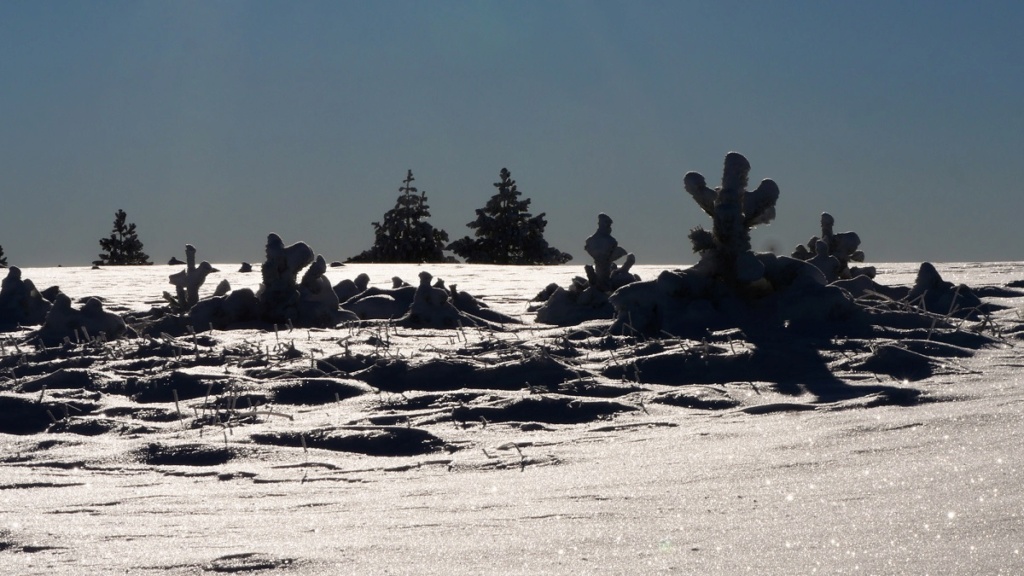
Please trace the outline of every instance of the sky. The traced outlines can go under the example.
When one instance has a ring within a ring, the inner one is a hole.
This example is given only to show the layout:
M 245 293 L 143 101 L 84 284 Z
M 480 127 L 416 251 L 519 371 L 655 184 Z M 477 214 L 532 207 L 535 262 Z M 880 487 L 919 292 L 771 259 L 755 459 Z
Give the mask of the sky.
M 786 253 L 818 233 L 820 212 L 833 214 L 837 231 L 858 231 L 868 262 L 1023 261 L 1024 177 L 1024 3 L 972 1 L 586 1 L 125 1 L 0 1 L 0 244 L 10 264 L 23 266 L 86 265 L 99 257 L 99 239 L 110 234 L 116 210 L 125 209 L 154 263 L 182 257 L 188 242 L 209 262 L 262 261 L 267 233 L 278 233 L 286 243 L 304 241 L 329 261 L 346 259 L 373 245 L 372 223 L 393 207 L 408 169 L 428 198 L 432 224 L 456 239 L 474 232 L 466 226 L 493 193 L 500 170 L 507 166 L 534 213 L 546 212 L 546 239 L 581 266 L 589 261 L 582 247 L 602 211 L 613 218 L 613 236 L 643 264 L 693 263 L 688 230 L 711 222 L 681 187 L 684 173 L 696 170 L 717 186 L 725 153 L 738 150 L 751 161 L 751 187 L 771 177 L 781 190 L 775 223 L 752 230 L 753 248 Z

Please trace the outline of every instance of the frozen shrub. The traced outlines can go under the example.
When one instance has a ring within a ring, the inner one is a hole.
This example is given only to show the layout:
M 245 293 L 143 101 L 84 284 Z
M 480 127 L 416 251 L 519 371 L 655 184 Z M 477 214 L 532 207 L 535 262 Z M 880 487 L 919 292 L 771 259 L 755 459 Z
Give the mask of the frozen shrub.
M 797 246 L 791 255 L 795 258 L 809 262 L 819 268 L 829 282 L 841 279 L 849 279 L 861 275 L 873 278 L 876 273 L 875 267 L 851 267 L 849 262 L 864 262 L 864 253 L 858 249 L 861 242 L 859 235 L 855 232 L 834 233 L 834 217 L 827 212 L 821 214 L 821 236 L 813 236 L 806 245 Z

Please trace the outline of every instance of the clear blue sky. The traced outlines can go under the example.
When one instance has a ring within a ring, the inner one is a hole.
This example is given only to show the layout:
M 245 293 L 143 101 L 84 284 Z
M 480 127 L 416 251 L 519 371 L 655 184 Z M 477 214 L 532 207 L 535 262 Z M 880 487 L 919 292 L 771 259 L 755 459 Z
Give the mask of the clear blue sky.
M 682 190 L 682 174 L 696 169 L 717 185 L 725 152 L 742 151 L 752 163 L 751 181 L 772 177 L 781 189 L 777 221 L 753 232 L 754 248 L 789 250 L 818 232 L 818 214 L 830 211 L 839 229 L 859 231 L 869 262 L 1024 260 L 1024 160 L 1024 2 L 871 1 L 743 2 L 370 1 L 286 2 L 189 1 L 67 2 L 5 0 L 0 3 L 0 241 L 12 265 L 86 265 L 99 254 L 98 239 L 109 233 L 116 209 L 125 209 L 155 263 L 184 257 L 184 243 L 196 244 L 201 260 L 261 262 L 266 233 L 277 232 L 287 243 L 304 240 L 330 261 L 354 255 L 373 244 L 371 223 L 392 207 L 407 168 L 428 195 L 435 225 L 457 238 L 472 232 L 465 226 L 492 193 L 501 167 L 508 167 L 535 212 L 547 212 L 549 242 L 586 263 L 582 245 L 602 211 L 614 218 L 613 234 L 642 264 L 694 262 L 686 232 L 710 221 Z

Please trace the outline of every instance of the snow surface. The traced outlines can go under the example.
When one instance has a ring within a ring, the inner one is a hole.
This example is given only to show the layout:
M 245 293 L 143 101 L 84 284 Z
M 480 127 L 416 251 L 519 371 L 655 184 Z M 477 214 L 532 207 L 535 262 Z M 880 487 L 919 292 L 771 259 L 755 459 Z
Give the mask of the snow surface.
M 1022 357 L 1017 339 L 1008 335 L 970 358 L 946 359 L 945 369 L 920 382 L 884 382 L 919 389 L 927 400 L 910 406 L 872 405 L 871 396 L 819 403 L 808 393 L 783 393 L 761 382 L 720 382 L 718 388 L 742 401 L 738 409 L 700 410 L 643 402 L 644 395 L 666 387 L 651 386 L 632 395 L 644 408 L 576 424 L 438 421 L 421 426 L 459 449 L 413 456 L 374 456 L 312 448 L 270 446 L 251 442 L 247 435 L 338 426 L 356 421 L 405 396 L 381 392 L 329 404 L 275 407 L 281 415 L 228 429 L 167 424 L 92 436 L 57 432 L 0 436 L 0 574 L 256 574 L 1024 574 L 1024 492 Z M 295 346 L 306 364 L 376 338 L 377 353 L 405 358 L 452 354 L 456 348 L 482 344 L 549 345 L 566 329 L 528 324 L 505 332 L 342 329 L 216 332 L 217 348 Z M 543 267 L 351 265 L 327 270 L 332 283 L 367 272 L 374 286 L 389 287 L 395 274 L 411 282 L 424 269 L 506 313 L 528 319 L 526 302 L 551 281 L 563 285 L 583 271 L 580 266 Z M 143 311 L 158 303 L 176 266 L 93 269 L 71 268 L 25 269 L 39 289 L 57 284 L 74 299 L 101 295 L 109 311 Z M 152 465 L 138 461 L 139 450 L 152 443 L 227 446 L 245 456 L 212 466 Z M 976 286 L 1001 286 L 1024 277 L 1024 263 L 966 263 L 936 265 L 945 280 Z M 258 285 L 259 273 L 237 274 L 238 264 L 216 264 L 201 296 L 226 277 L 235 289 Z M 876 279 L 885 285 L 911 284 L 918 264 L 882 264 Z M 1016 325 L 1023 299 L 1005 298 L 997 323 Z M 852 385 L 882 381 L 884 376 L 842 374 Z M 633 272 L 652 279 L 664 266 L 635 266 Z M 6 337 L 3 355 L 13 354 L 12 334 Z M 778 410 L 743 411 L 748 406 L 778 406 Z

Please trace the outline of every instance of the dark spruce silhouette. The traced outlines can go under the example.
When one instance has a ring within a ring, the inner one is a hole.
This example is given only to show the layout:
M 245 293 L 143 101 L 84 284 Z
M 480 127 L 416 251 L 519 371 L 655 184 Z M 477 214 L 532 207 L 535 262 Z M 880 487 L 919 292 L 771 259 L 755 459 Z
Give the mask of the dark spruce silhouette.
M 445 231 L 436 229 L 426 220 L 430 215 L 426 194 L 411 185 L 414 179 L 412 171 L 408 170 L 407 176 L 399 190 L 400 194 L 393 209 L 386 212 L 381 222 L 373 222 L 375 241 L 373 246 L 356 256 L 349 258 L 347 262 L 386 263 L 409 263 L 444 262 L 453 260 L 442 253 L 448 240 L 448 235 Z
M 477 218 L 466 226 L 475 229 L 475 238 L 464 237 L 449 245 L 448 249 L 472 264 L 535 265 L 563 264 L 571 260 L 572 256 L 548 245 L 543 235 L 546 226 L 545 213 L 534 216 L 528 211 L 531 199 L 519 199 L 521 195 L 508 169 L 503 168 L 500 173 L 501 181 L 493 184 L 499 191 L 488 200 L 486 207 L 476 210 Z
M 142 251 L 143 245 L 138 237 L 135 223 L 126 223 L 126 212 L 120 209 L 115 214 L 114 226 L 110 236 L 99 240 L 100 245 L 103 252 L 99 255 L 99 259 L 93 263 L 97 265 L 150 265 L 149 256 Z

